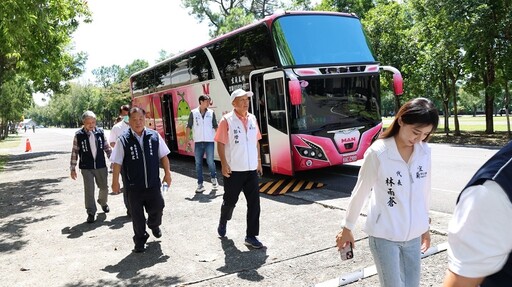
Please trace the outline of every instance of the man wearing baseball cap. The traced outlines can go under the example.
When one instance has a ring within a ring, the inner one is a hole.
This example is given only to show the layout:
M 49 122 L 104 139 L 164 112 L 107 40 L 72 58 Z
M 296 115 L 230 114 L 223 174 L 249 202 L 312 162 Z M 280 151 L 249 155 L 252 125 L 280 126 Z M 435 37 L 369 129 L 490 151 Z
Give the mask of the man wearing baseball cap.
M 262 170 L 259 145 L 261 134 L 255 116 L 248 112 L 251 97 L 254 96 L 252 92 L 241 89 L 237 89 L 231 93 L 230 99 L 234 108 L 231 112 L 224 115 L 219 123 L 215 138 L 221 163 L 224 186 L 224 193 L 219 224 L 217 229 L 219 236 L 224 237 L 226 233 L 227 221 L 231 219 L 233 211 L 238 200 L 240 192 L 243 191 L 245 197 L 247 202 L 247 225 L 245 241 L 245 245 L 254 248 L 260 248 L 264 245 L 256 238 L 259 234 L 260 201 L 259 192 L 258 175 L 262 175 Z

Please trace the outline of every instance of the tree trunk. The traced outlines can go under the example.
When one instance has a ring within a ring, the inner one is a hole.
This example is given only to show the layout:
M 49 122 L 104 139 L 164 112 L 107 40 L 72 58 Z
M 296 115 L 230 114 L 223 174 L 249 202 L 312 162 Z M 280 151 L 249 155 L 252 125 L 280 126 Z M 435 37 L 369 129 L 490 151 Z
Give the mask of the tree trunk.
M 458 110 L 457 99 L 456 80 L 452 73 L 451 75 L 450 73 L 450 90 L 453 101 L 454 117 L 454 126 L 455 130 L 454 132 L 454 136 L 460 136 L 461 134 L 460 130 L 460 126 L 458 118 Z
M 444 120 L 444 132 L 448 137 L 450 129 L 449 124 L 449 118 L 450 114 L 449 107 L 449 100 L 450 98 L 448 84 L 447 86 L 446 74 L 444 74 L 445 78 L 441 79 L 439 87 L 440 89 L 441 95 L 443 95 L 442 99 L 443 103 L 444 115 L 445 115 Z
M 510 93 L 508 85 L 508 80 L 505 80 L 505 107 L 507 126 L 507 133 L 509 138 L 511 138 L 512 137 L 510 125 L 509 109 L 510 97 Z
M 400 99 L 399 95 L 394 97 L 395 101 L 395 109 L 394 114 L 395 116 L 398 112 L 401 106 Z
M 485 133 L 490 134 L 494 133 L 493 122 L 494 100 L 494 95 L 491 90 L 491 88 L 495 80 L 495 67 L 494 62 L 492 58 L 491 52 L 487 52 L 486 59 L 486 70 L 483 79 L 485 95 L 485 106 L 486 124 L 486 128 Z

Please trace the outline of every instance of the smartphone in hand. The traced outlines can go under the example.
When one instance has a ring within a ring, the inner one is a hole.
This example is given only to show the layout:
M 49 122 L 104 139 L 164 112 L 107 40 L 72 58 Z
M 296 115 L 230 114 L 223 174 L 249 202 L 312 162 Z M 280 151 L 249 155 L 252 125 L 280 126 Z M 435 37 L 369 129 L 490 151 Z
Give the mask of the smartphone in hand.
M 353 253 L 352 244 L 350 241 L 349 243 L 345 245 L 345 247 L 339 250 L 340 254 L 341 260 L 348 260 L 353 258 Z

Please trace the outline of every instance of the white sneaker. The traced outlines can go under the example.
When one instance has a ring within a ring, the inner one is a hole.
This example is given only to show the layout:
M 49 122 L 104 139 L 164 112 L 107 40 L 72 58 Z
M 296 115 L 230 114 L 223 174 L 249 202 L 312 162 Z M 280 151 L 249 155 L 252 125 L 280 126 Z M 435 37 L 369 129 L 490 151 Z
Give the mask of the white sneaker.
M 195 192 L 198 193 L 203 193 L 205 190 L 204 186 L 202 185 L 204 184 L 199 184 Z
M 212 187 L 213 189 L 217 189 L 218 187 L 218 183 L 217 178 L 212 178 Z

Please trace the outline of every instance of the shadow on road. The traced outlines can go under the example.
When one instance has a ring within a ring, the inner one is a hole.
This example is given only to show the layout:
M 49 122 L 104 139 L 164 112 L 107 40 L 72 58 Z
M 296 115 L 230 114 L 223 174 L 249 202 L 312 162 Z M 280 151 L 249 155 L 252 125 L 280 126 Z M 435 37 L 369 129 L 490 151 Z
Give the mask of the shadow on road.
M 216 270 L 229 274 L 237 273 L 238 277 L 245 280 L 257 282 L 261 281 L 265 278 L 257 272 L 257 269 L 264 265 L 268 257 L 266 247 L 259 249 L 251 249 L 247 251 L 241 251 L 235 246 L 233 240 L 223 237 L 221 240 L 222 247 L 225 255 L 225 265 Z
M 218 190 L 211 190 L 210 192 L 206 194 L 200 193 L 195 193 L 193 197 L 186 197 L 185 199 L 189 201 L 195 201 L 201 203 L 208 203 L 212 201 L 216 198 L 222 196 L 222 194 L 217 194 L 218 192 Z
M 16 171 L 32 169 L 32 165 L 36 163 L 42 162 L 46 162 L 58 159 L 58 154 L 69 154 L 69 152 L 55 151 L 46 151 L 44 152 L 32 152 L 20 154 L 11 155 L 7 156 L 7 161 L 4 167 L 4 171 L 2 172 L 9 171 Z M 52 156 L 54 157 L 47 157 Z
M 67 238 L 71 239 L 78 238 L 84 235 L 84 233 L 88 232 L 103 226 L 107 226 L 111 229 L 121 229 L 127 223 L 131 222 L 131 219 L 127 216 L 119 216 L 109 221 L 106 221 L 106 213 L 98 213 L 95 223 L 89 223 L 85 222 L 85 214 L 84 217 L 84 222 L 76 225 L 72 227 L 66 227 L 61 230 L 61 234 L 68 234 Z
M 31 224 L 52 218 L 54 216 L 46 216 L 48 217 L 38 218 L 28 217 L 18 218 L 5 223 L 0 228 L 0 253 L 4 254 L 11 253 L 21 250 L 24 246 L 28 244 L 28 240 L 22 240 L 21 238 L 25 237 L 25 233 L 24 230 Z
M 60 202 L 54 199 L 44 198 L 48 195 L 62 191 L 56 187 L 65 177 L 60 178 L 45 178 L 13 181 L 0 184 L 0 206 L 3 206 L 0 210 L 0 218 L 4 218 L 11 215 L 23 213 L 32 210 L 60 204 Z
M 146 278 L 138 276 L 140 270 L 154 266 L 154 265 L 167 262 L 170 257 L 163 254 L 159 240 L 158 241 L 147 243 L 147 250 L 143 253 L 130 253 L 118 263 L 115 265 L 109 265 L 100 270 L 111 273 L 117 273 L 116 277 L 120 279 L 129 280 L 128 284 L 122 286 L 129 286 L 133 285 L 142 286 L 146 286 L 142 281 L 151 285 L 152 286 L 165 286 L 178 283 L 179 281 L 177 277 L 157 278 L 153 278 L 154 281 L 145 282 Z M 110 284 L 100 285 L 103 286 L 110 286 Z

